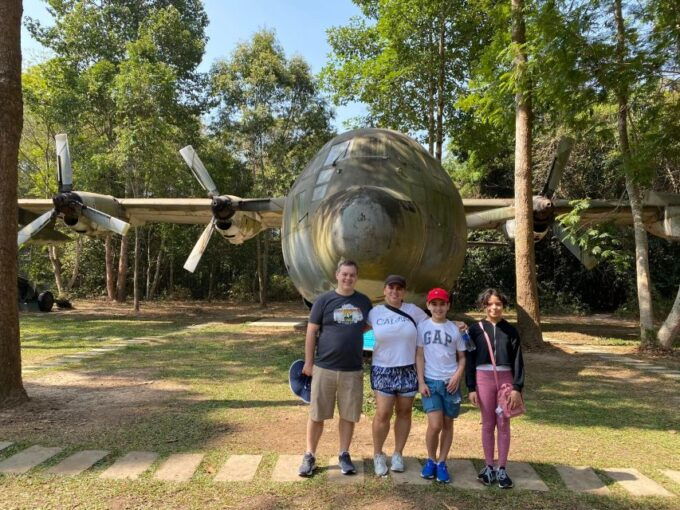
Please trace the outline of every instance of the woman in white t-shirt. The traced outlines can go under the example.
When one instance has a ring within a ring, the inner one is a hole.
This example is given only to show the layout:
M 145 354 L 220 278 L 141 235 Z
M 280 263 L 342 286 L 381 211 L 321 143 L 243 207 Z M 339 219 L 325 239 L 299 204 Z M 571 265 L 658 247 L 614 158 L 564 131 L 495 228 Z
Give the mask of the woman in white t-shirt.
M 373 328 L 375 341 L 372 358 L 371 377 L 371 386 L 375 393 L 376 411 L 372 424 L 375 472 L 377 476 L 385 476 L 388 471 L 386 456 L 382 450 L 389 431 L 392 414 L 396 411 L 394 428 L 395 432 L 395 449 L 391 462 L 391 470 L 397 472 L 404 471 L 403 450 L 410 431 L 413 401 L 418 389 L 418 382 L 415 364 L 415 358 L 417 335 L 417 324 L 428 318 L 427 314 L 416 305 L 403 302 L 406 282 L 402 276 L 391 275 L 386 278 L 384 290 L 385 304 L 376 306 L 368 314 L 368 324 Z

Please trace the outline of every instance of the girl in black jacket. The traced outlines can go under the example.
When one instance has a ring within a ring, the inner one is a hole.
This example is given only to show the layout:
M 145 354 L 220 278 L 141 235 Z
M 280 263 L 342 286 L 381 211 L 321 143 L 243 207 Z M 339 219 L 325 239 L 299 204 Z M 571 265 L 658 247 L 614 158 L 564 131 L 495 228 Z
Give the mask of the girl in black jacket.
M 470 327 L 468 333 L 475 347 L 472 351 L 467 352 L 466 369 L 466 382 L 471 403 L 480 408 L 482 416 L 482 442 L 487 466 L 479 473 L 478 479 L 487 486 L 497 480 L 500 488 L 513 488 L 513 483 L 506 471 L 506 466 L 510 442 L 510 420 L 498 413 L 497 390 L 489 349 L 484 332 L 488 335 L 495 358 L 499 385 L 509 383 L 514 385 L 509 404 L 514 408 L 521 403 L 521 393 L 524 382 L 524 368 L 518 331 L 503 318 L 503 312 L 508 302 L 506 297 L 496 289 L 488 289 L 479 296 L 479 306 L 486 312 L 486 318 Z M 498 429 L 498 469 L 494 469 L 494 441 L 495 429 Z

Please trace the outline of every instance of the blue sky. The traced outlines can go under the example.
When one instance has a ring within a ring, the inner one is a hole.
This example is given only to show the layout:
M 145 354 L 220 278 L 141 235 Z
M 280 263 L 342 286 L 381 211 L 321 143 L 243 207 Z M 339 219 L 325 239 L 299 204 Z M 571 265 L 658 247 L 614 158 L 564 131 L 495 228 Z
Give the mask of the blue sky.
M 314 73 L 318 73 L 324 64 L 330 50 L 326 38 L 326 30 L 331 27 L 345 24 L 351 16 L 360 15 L 359 9 L 349 0 L 203 0 L 210 22 L 206 32 L 209 38 L 201 70 L 206 72 L 216 59 L 228 57 L 238 43 L 249 39 L 254 32 L 262 28 L 274 29 L 287 56 L 300 55 L 309 63 Z M 47 53 L 36 41 L 32 40 L 29 33 L 23 28 L 22 33 L 22 46 L 25 63 L 31 64 L 46 57 Z M 45 4 L 39 0 L 24 0 L 24 15 L 39 19 L 48 25 L 51 19 L 45 8 Z M 343 131 L 342 121 L 365 112 L 361 104 L 353 104 L 336 108 L 335 124 L 338 131 Z

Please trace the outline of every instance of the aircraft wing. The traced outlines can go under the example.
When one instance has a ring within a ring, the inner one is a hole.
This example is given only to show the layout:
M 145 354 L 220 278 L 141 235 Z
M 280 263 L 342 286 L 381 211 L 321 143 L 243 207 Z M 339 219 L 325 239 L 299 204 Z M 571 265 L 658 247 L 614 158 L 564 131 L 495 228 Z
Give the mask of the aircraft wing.
M 643 201 L 643 220 L 645 227 L 651 234 L 670 240 L 680 240 L 680 194 L 648 192 Z M 463 199 L 467 225 L 470 230 L 492 229 L 501 228 L 509 221 L 514 219 L 514 199 Z M 611 223 L 619 225 L 631 225 L 633 220 L 629 202 L 622 200 L 614 200 L 592 199 L 580 213 L 580 220 L 582 224 L 604 223 Z M 555 199 L 552 202 L 555 217 L 573 211 L 573 206 L 569 200 Z
M 207 198 L 126 198 L 117 200 L 124 212 L 124 219 L 137 226 L 149 223 L 206 224 L 212 219 L 211 204 L 211 199 Z M 243 214 L 259 222 L 266 228 L 281 228 L 284 198 L 238 198 L 235 204 L 238 210 L 237 214 Z M 49 210 L 54 206 L 51 199 L 19 199 L 18 204 L 19 208 L 34 214 L 40 214 Z

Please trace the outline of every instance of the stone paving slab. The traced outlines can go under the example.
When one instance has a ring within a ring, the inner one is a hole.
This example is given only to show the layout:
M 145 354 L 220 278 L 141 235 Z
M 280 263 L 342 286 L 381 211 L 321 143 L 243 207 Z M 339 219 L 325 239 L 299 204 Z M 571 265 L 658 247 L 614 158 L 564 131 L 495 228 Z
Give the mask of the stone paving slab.
M 231 481 L 252 481 L 262 459 L 262 455 L 232 455 L 227 460 L 213 480 L 220 482 Z
M 338 456 L 334 456 L 329 458 L 327 467 L 328 479 L 330 482 L 342 484 L 352 484 L 363 483 L 365 477 L 364 460 L 360 458 L 356 459 L 352 459 L 356 469 L 356 474 L 350 475 L 344 475 L 342 474 L 338 465 Z
M 130 453 L 119 459 L 107 469 L 101 473 L 100 478 L 109 479 L 128 479 L 132 480 L 136 479 L 149 468 L 158 457 L 158 453 L 135 451 Z
M 298 474 L 298 469 L 302 460 L 302 455 L 279 455 L 279 456 L 273 470 L 271 480 L 278 482 L 297 482 L 304 481 L 306 477 L 300 477 Z
M 1 451 L 7 448 L 13 444 L 13 442 L 1 441 L 0 442 L 0 451 Z
M 631 468 L 611 468 L 603 470 L 609 477 L 616 481 L 630 493 L 635 496 L 653 496 L 672 497 L 673 495 L 663 487 L 656 482 L 645 476 L 635 469 Z
M 204 454 L 200 453 L 184 453 L 180 454 L 174 454 L 170 455 L 154 474 L 154 478 L 158 480 L 178 482 L 184 482 L 190 480 L 203 459 Z
M 305 326 L 306 320 L 298 319 L 293 319 L 280 318 L 276 319 L 261 319 L 256 321 L 248 322 L 246 325 L 249 327 L 276 328 L 300 328 Z
M 516 488 L 521 489 L 539 491 L 547 491 L 549 490 L 547 486 L 542 480 L 538 474 L 530 464 L 522 462 L 514 462 L 510 461 L 507 466 L 508 473 L 513 481 Z
M 422 463 L 415 457 L 404 457 L 405 471 L 400 473 L 398 472 L 390 471 L 391 478 L 395 484 L 428 485 L 432 482 L 423 478 L 419 475 L 422 469 Z
M 45 447 L 36 445 L 28 448 L 12 456 L 0 463 L 0 473 L 13 474 L 21 474 L 26 472 L 47 460 L 63 450 L 59 447 Z
M 675 482 L 675 483 L 680 484 L 680 471 L 665 469 L 667 470 L 662 470 L 665 476 L 666 476 Z
M 66 458 L 56 465 L 47 470 L 47 473 L 64 476 L 73 476 L 81 473 L 109 454 L 109 451 L 97 450 L 85 450 L 76 453 Z
M 567 488 L 572 491 L 577 492 L 582 492 L 600 495 L 607 495 L 611 493 L 608 488 L 591 468 L 587 467 L 578 467 L 561 465 L 557 465 L 556 468 Z
M 449 469 L 449 473 L 453 480 L 452 486 L 456 488 L 467 489 L 476 489 L 478 490 L 486 488 L 477 480 L 477 472 L 472 462 L 467 459 L 454 459 L 446 461 Z

